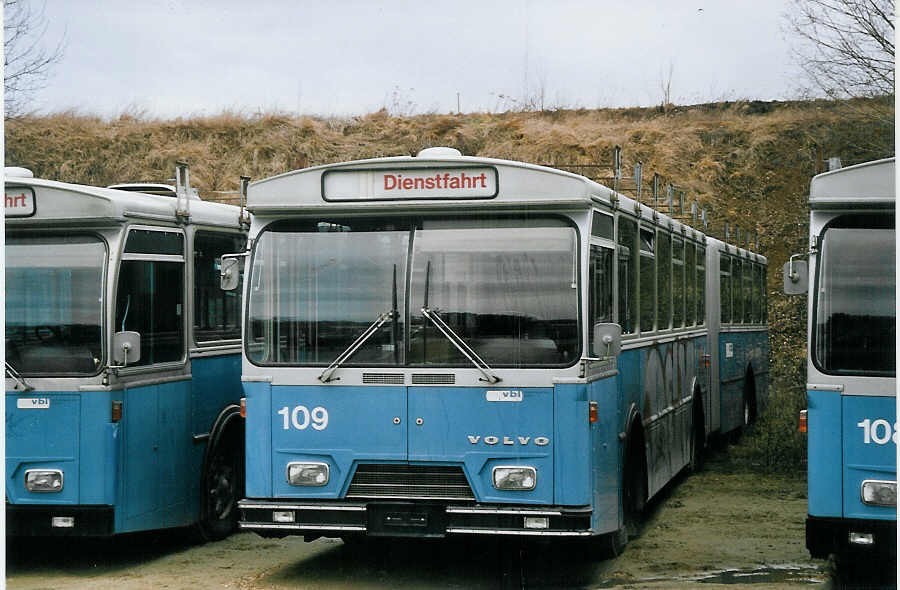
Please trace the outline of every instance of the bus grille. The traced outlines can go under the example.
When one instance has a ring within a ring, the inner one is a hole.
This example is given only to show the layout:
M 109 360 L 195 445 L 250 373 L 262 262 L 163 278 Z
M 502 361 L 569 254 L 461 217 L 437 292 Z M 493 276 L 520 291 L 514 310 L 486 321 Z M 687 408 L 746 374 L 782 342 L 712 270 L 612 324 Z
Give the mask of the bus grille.
M 474 496 L 461 467 L 443 466 L 427 466 L 396 464 L 363 464 L 358 467 L 345 497 L 352 499 L 368 498 L 474 500 Z
M 412 374 L 412 384 L 420 384 L 424 385 L 437 384 L 455 384 L 455 374 Z
M 378 373 L 363 373 L 362 378 L 362 382 L 365 384 L 404 384 L 404 374 Z

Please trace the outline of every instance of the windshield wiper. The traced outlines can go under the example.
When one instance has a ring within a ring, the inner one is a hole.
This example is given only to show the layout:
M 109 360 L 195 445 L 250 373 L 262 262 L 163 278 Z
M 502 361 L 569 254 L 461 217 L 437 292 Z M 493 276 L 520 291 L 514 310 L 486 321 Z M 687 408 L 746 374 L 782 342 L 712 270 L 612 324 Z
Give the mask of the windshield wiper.
M 393 266 L 392 291 L 392 307 L 391 312 L 392 316 L 391 337 L 391 344 L 393 348 L 394 358 L 395 365 L 399 365 L 400 359 L 400 351 L 398 345 L 399 339 L 399 320 L 398 303 L 397 280 L 397 266 L 395 263 Z
M 450 327 L 439 315 L 438 311 L 424 307 L 420 310 L 456 348 L 466 356 L 469 360 L 484 376 L 484 380 L 491 384 L 495 384 L 501 380 L 492 370 L 483 359 L 481 359 L 473 349 L 457 334 Z
M 378 317 L 357 339 L 332 361 L 332 362 L 317 378 L 324 383 L 332 382 L 332 376 L 334 372 L 368 340 L 371 336 L 375 334 L 382 325 L 394 316 L 395 312 L 393 310 L 382 313 Z
M 11 378 L 16 382 L 16 387 L 22 386 L 21 387 L 23 391 L 30 391 L 34 389 L 34 387 L 27 384 L 20 374 L 14 369 L 10 363 L 5 361 L 5 374 Z

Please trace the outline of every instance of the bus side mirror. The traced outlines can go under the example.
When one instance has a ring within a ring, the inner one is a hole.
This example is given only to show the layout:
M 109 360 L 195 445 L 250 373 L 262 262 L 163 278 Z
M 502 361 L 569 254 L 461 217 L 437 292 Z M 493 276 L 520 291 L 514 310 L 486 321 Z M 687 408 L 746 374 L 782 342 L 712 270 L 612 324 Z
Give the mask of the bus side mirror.
M 114 334 L 113 347 L 113 360 L 117 368 L 123 368 L 130 364 L 137 363 L 140 359 L 141 354 L 140 339 L 140 333 L 132 331 L 122 331 Z
M 220 288 L 225 291 L 231 291 L 237 288 L 240 280 L 241 271 L 240 266 L 241 260 L 234 255 L 224 255 L 221 260 L 220 283 Z
M 783 267 L 783 290 L 786 295 L 799 295 L 807 293 L 809 284 L 808 265 L 807 261 L 793 259 L 799 255 L 794 255 Z
M 594 350 L 592 351 L 597 357 L 604 358 L 609 358 L 616 357 L 619 353 L 621 349 L 621 337 L 622 331 L 620 325 L 609 323 L 596 323 L 593 327 L 593 342 Z

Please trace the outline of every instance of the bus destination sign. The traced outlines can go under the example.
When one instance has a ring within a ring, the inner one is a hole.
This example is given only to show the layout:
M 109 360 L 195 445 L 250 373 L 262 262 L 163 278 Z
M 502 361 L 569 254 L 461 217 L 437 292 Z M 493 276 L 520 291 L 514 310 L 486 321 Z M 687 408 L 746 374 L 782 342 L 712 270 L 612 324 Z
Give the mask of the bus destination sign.
M 35 214 L 35 197 L 33 189 L 26 187 L 5 187 L 5 217 L 27 217 Z
M 465 167 L 463 168 L 395 169 L 362 170 L 344 171 L 340 170 L 326 171 L 323 177 L 323 197 L 327 200 L 394 200 L 417 199 L 458 199 L 491 198 L 497 195 L 498 189 L 497 170 L 491 167 Z

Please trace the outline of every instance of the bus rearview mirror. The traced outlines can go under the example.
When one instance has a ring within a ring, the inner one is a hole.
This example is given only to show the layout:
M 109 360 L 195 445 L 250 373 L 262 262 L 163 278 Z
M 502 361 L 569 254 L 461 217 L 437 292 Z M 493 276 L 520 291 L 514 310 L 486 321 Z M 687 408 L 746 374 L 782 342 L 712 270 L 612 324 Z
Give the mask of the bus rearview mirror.
M 138 362 L 141 356 L 140 335 L 138 332 L 130 331 L 122 331 L 114 334 L 113 351 L 113 359 L 115 364 L 119 367 L 124 367 Z
M 806 294 L 808 289 L 808 263 L 804 260 L 795 260 L 792 256 L 790 261 L 784 264 L 783 269 L 783 290 L 786 295 L 795 295 Z
M 593 354 L 601 358 L 609 358 L 616 357 L 619 353 L 621 349 L 621 325 L 610 323 L 596 323 L 593 327 Z
M 240 258 L 228 257 L 223 256 L 221 261 L 220 282 L 220 288 L 225 291 L 231 291 L 237 288 L 240 280 Z

